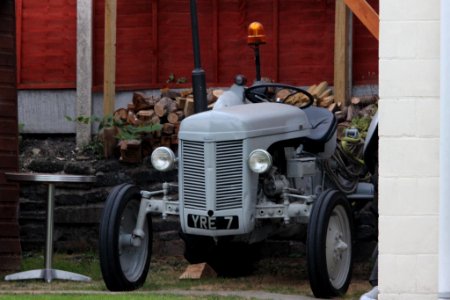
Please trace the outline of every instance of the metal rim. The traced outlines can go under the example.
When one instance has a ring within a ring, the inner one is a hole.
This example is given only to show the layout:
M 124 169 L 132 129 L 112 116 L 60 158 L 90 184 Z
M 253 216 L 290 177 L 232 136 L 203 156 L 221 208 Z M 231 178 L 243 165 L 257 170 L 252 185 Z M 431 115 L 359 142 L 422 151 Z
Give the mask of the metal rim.
M 147 220 L 145 222 L 143 228 L 145 235 L 139 246 L 132 246 L 132 233 L 136 224 L 139 211 L 140 203 L 138 200 L 134 199 L 127 203 L 122 213 L 119 232 L 119 258 L 122 271 L 127 280 L 131 282 L 137 281 L 142 274 L 145 268 L 145 262 L 149 253 L 148 244 L 149 234 Z
M 329 220 L 326 237 L 326 253 L 327 269 L 330 281 L 334 288 L 339 289 L 345 284 L 350 270 L 351 260 L 351 231 L 350 224 L 346 210 L 342 205 L 339 205 L 334 208 Z

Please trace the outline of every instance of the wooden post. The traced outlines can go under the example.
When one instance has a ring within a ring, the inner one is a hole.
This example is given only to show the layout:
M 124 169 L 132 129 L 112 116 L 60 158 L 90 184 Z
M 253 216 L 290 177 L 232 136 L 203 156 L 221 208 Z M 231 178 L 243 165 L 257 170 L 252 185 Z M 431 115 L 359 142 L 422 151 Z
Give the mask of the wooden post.
M 348 9 L 343 0 L 336 0 L 335 23 L 335 34 L 334 57 L 334 87 L 335 103 L 341 103 L 343 107 L 349 104 L 352 85 L 351 81 L 352 77 L 352 15 L 350 10 Z
M 104 51 L 104 86 L 103 111 L 104 115 L 109 115 L 113 113 L 115 105 L 115 84 L 116 62 L 116 27 L 117 5 L 117 0 L 105 0 L 105 28 Z
M 92 41 L 93 27 L 93 4 L 92 0 L 78 0 L 77 3 L 77 84 L 76 88 L 77 92 L 76 115 L 90 116 L 92 113 L 92 76 L 93 72 L 92 67 L 93 39 Z M 76 145 L 80 148 L 88 144 L 91 140 L 92 129 L 90 124 L 86 124 L 76 123 Z

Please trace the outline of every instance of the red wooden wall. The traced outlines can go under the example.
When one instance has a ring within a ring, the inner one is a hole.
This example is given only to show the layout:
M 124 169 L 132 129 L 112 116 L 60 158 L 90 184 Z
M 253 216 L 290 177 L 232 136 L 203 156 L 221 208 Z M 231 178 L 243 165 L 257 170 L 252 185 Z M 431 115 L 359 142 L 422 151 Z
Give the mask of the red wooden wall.
M 262 75 L 277 81 L 299 85 L 307 85 L 324 80 L 333 82 L 334 15 L 335 0 L 197 0 L 199 19 L 202 66 L 205 70 L 208 86 L 228 86 L 236 74 L 244 74 L 250 79 L 254 78 L 253 52 L 246 44 L 247 26 L 253 21 L 259 21 L 264 25 L 267 36 L 267 44 L 261 47 Z M 172 72 L 176 78 L 185 77 L 190 81 L 193 64 L 192 44 L 190 23 L 189 0 L 138 0 L 132 1 L 118 0 L 117 19 L 117 66 L 116 85 L 122 89 L 162 87 Z M 76 0 L 17 0 L 18 54 L 19 69 L 18 80 L 20 88 L 74 88 L 76 77 Z M 353 78 L 355 84 L 378 83 L 378 43 L 355 17 L 354 26 L 354 50 Z M 94 87 L 101 87 L 103 78 L 104 0 L 96 0 L 94 6 Z M 378 0 L 368 0 L 370 4 L 378 11 Z
M 16 69 L 15 58 L 15 33 L 14 10 L 14 0 L 5 0 L 0 2 L 0 125 L 0 232 L 0 271 L 17 269 L 20 264 L 21 251 L 19 238 L 18 211 L 19 192 L 17 184 L 8 183 L 3 172 L 18 170 L 18 137 L 17 114 L 17 99 L 15 69 Z

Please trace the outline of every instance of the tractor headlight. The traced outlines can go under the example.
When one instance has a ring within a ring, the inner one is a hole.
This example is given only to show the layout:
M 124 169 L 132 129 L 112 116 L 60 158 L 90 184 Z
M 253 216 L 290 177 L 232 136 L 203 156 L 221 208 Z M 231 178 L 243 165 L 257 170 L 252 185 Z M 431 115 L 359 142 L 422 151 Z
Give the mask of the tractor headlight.
M 248 163 L 249 167 L 253 172 L 258 173 L 262 173 L 266 172 L 271 168 L 272 164 L 272 156 L 265 150 L 261 149 L 257 149 L 253 151 L 249 154 Z
M 151 162 L 154 168 L 159 171 L 169 171 L 173 169 L 175 165 L 176 159 L 174 152 L 169 148 L 165 147 L 157 147 L 153 152 L 151 156 Z

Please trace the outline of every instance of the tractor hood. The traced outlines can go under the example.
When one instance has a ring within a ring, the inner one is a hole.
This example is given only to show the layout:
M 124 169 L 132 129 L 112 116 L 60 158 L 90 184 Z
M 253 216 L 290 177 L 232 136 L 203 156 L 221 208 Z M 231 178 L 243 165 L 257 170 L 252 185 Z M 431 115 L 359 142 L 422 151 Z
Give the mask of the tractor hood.
M 308 135 L 311 127 L 304 112 L 300 109 L 294 106 L 284 104 L 272 103 L 260 103 L 256 104 L 245 104 L 232 106 L 200 113 L 191 116 L 182 121 L 179 133 L 179 139 L 206 141 L 211 140 L 225 140 L 242 139 L 254 137 L 281 134 L 292 132 L 298 132 L 298 137 Z

